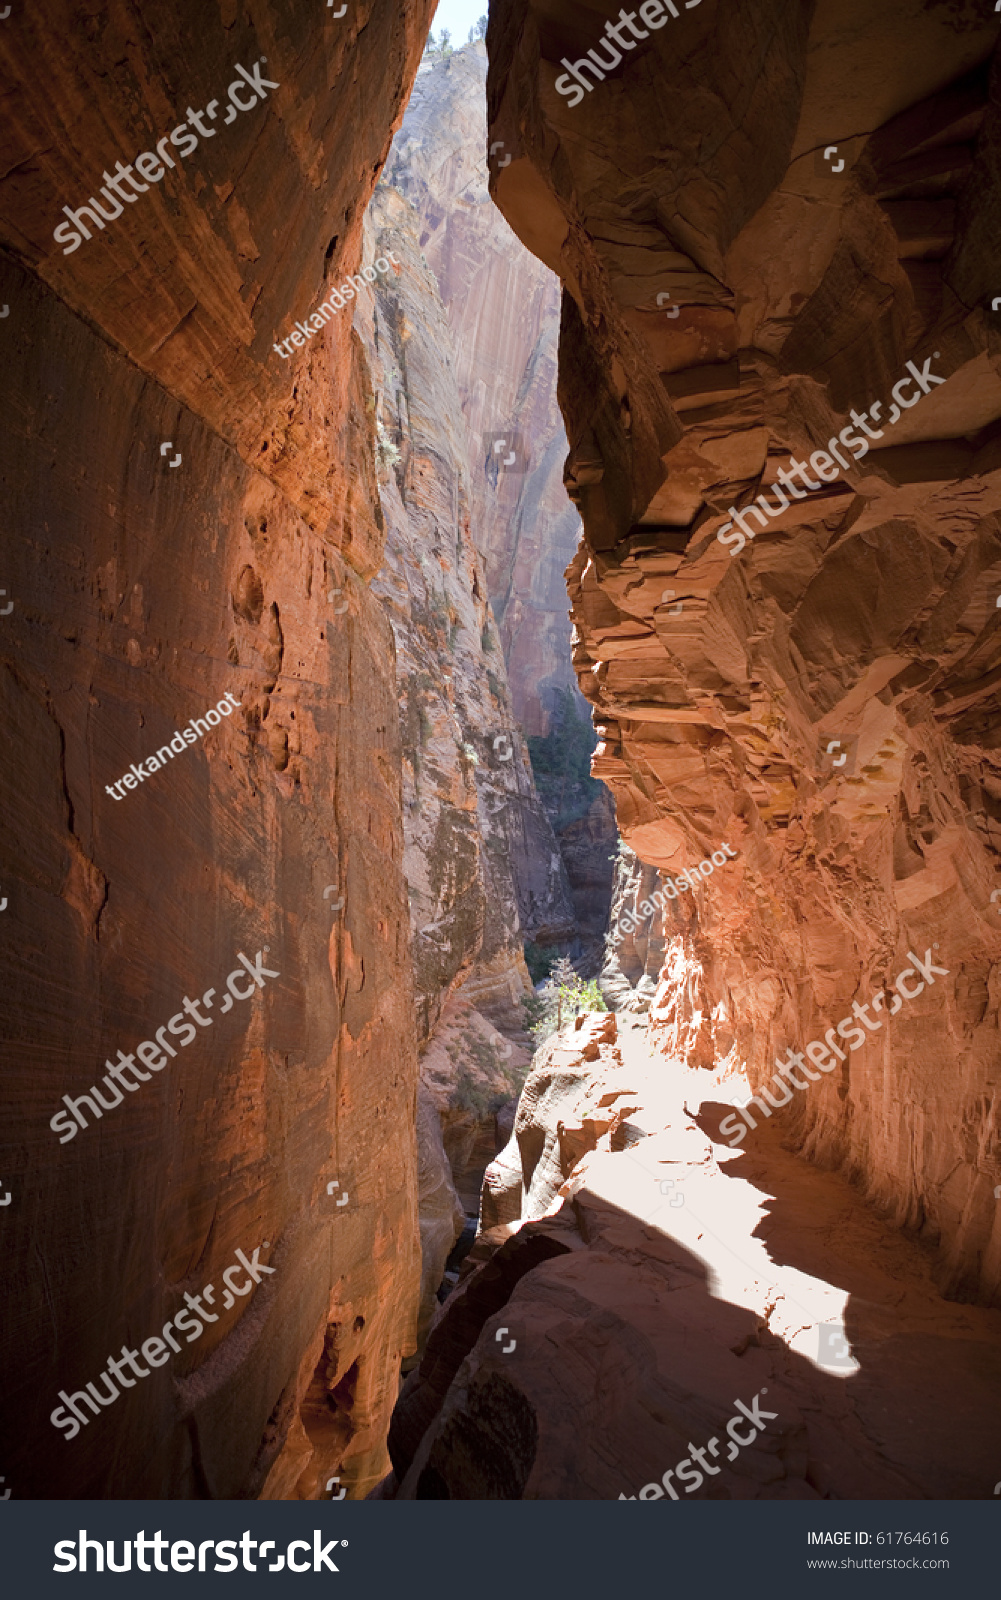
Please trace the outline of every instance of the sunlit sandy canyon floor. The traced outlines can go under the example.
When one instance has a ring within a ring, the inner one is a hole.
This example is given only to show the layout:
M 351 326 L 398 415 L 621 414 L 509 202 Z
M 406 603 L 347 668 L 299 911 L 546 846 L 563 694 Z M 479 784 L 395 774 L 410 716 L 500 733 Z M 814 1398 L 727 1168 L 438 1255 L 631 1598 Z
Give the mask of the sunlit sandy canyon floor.
M 642 1029 L 623 1026 L 614 1044 L 614 1018 L 595 1017 L 549 1044 L 527 1083 L 518 1120 L 527 1221 L 447 1301 L 420 1368 L 408 1381 L 390 1439 L 406 1498 L 505 1496 L 581 1498 L 632 1497 L 713 1437 L 723 1441 L 738 1400 L 778 1413 L 753 1442 L 700 1484 L 694 1498 L 986 1498 L 1001 1475 L 996 1423 L 1001 1411 L 1001 1312 L 944 1300 L 935 1289 L 928 1252 L 876 1214 L 842 1176 L 819 1170 L 785 1147 L 780 1126 L 765 1126 L 734 1151 L 717 1134 L 728 1109 L 708 1077 L 650 1054 Z M 512 1194 L 515 1165 L 511 1145 L 489 1171 L 485 1219 Z M 561 1210 L 540 1219 L 545 1204 L 567 1171 Z M 483 1238 L 472 1259 L 511 1231 L 510 1220 Z M 577 1159 L 575 1139 L 598 1144 Z M 419 1438 L 434 1403 L 438 1414 Z

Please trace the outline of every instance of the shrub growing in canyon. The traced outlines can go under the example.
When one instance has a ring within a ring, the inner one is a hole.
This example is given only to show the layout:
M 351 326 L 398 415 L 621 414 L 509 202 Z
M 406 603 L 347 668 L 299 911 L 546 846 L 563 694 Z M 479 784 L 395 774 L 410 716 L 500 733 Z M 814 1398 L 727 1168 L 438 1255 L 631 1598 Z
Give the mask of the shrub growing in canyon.
M 575 1017 L 583 1013 L 607 1011 L 608 1007 L 598 988 L 597 979 L 585 982 L 576 971 L 568 957 L 559 957 L 553 964 L 549 978 L 537 994 L 524 1000 L 528 1022 L 528 1030 L 539 1045 Z
M 472 1061 L 464 1061 L 459 1067 L 452 1104 L 460 1109 L 471 1112 L 479 1119 L 495 1114 L 506 1102 L 520 1095 L 526 1072 L 506 1065 L 503 1055 L 496 1045 L 471 1031 L 462 1034 L 462 1046 Z M 452 1060 L 457 1059 L 450 1049 Z

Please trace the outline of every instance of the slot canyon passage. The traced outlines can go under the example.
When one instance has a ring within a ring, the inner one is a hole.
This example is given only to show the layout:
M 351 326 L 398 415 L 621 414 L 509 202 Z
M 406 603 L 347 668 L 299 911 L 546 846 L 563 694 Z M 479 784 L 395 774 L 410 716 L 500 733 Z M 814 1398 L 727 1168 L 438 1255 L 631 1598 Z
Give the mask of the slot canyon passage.
M 139 5 L 45 1 L 0 24 L 3 581 L 3 935 L 7 997 L 0 1171 L 5 1289 L 2 1480 L 15 1499 L 985 1499 L 1001 1473 L 1001 1162 L 997 1044 L 1001 975 L 1001 119 L 996 16 L 971 0 L 647 2 L 641 38 L 610 4 L 492 0 L 485 40 L 426 52 L 435 0 Z M 542 1041 L 528 1030 L 533 982 L 558 953 L 605 997 Z M 130 159 L 148 182 L 103 176 Z

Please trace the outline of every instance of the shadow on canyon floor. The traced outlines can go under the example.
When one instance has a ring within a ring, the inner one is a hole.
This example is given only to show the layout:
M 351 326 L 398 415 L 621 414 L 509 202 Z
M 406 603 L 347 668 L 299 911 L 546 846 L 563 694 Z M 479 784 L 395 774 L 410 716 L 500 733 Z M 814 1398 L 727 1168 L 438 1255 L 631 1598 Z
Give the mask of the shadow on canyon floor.
M 778 1269 L 791 1267 L 846 1293 L 841 1326 L 858 1371 L 845 1367 L 837 1381 L 871 1445 L 911 1479 L 918 1494 L 944 1498 L 990 1498 L 1001 1463 L 994 1422 L 1001 1413 L 1001 1311 L 947 1299 L 936 1285 L 932 1252 L 924 1244 L 881 1216 L 845 1176 L 806 1163 L 789 1142 L 789 1130 L 778 1121 L 760 1126 L 720 1169 L 729 1180 L 743 1180 L 764 1197 L 761 1215 L 753 1234 Z M 707 1100 L 694 1120 L 712 1138 L 731 1105 Z M 826 1338 L 810 1330 L 815 1350 L 828 1361 L 843 1359 L 844 1347 L 833 1328 Z
M 926 1251 L 875 1213 L 841 1175 L 817 1169 L 783 1146 L 781 1128 L 763 1128 L 740 1153 L 719 1145 L 696 1161 L 682 1147 L 705 1149 L 695 1125 L 680 1116 L 651 1139 L 624 1123 L 610 1149 L 593 1151 L 583 1181 L 555 1216 L 526 1223 L 450 1296 L 396 1408 L 389 1443 L 396 1473 L 377 1493 L 398 1498 L 602 1499 L 634 1496 L 726 1433 L 727 1420 L 757 1401 L 768 1420 L 717 1476 L 708 1470 L 689 1491 L 699 1498 L 989 1499 L 999 1466 L 993 1421 L 1001 1405 L 1001 1312 L 947 1301 L 935 1288 Z M 709 1138 L 728 1107 L 706 1101 L 698 1119 Z

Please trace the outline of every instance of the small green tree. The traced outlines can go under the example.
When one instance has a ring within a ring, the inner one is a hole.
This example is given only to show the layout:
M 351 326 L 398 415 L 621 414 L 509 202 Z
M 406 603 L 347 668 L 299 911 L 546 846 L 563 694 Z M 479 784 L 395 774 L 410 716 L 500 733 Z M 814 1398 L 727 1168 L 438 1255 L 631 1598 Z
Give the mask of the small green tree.
M 452 47 L 450 42 L 451 36 L 449 29 L 443 28 L 436 40 L 433 30 L 429 33 L 423 56 L 433 61 L 442 61 L 452 54 Z
M 479 18 L 474 26 L 469 29 L 468 42 L 472 43 L 479 39 L 484 39 L 486 33 L 488 20 L 486 14 Z
M 549 977 L 535 997 L 538 1007 L 526 1008 L 529 1017 L 535 1012 L 537 1020 L 530 1021 L 529 1031 L 539 1046 L 553 1034 L 560 1031 L 563 1025 L 582 1013 L 607 1011 L 607 1006 L 599 990 L 596 978 L 585 982 L 576 971 L 568 957 L 558 957 L 553 963 Z

